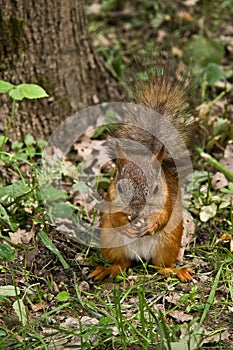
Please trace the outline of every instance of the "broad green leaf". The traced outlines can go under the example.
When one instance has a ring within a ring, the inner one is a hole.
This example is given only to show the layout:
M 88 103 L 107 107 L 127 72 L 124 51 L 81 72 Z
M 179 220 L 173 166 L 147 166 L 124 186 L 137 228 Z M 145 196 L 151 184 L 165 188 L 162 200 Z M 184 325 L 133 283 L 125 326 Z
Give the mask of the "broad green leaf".
M 14 297 L 20 295 L 20 291 L 18 287 L 11 285 L 4 285 L 6 286 L 1 286 L 0 289 L 0 295 L 8 297 L 12 297 L 12 296 Z
M 22 98 L 32 99 L 36 99 L 46 97 L 48 97 L 48 95 L 45 90 L 41 87 L 35 84 L 21 84 L 17 86 L 17 88 L 19 91 Z
M 73 210 L 69 203 L 58 203 L 53 206 L 51 214 L 52 218 L 65 218 L 69 219 L 72 218 L 73 214 Z
M 219 118 L 214 122 L 213 129 L 213 134 L 214 136 L 223 134 L 229 130 L 230 126 L 230 125 L 229 121 L 225 118 Z
M 54 201 L 61 199 L 65 199 L 67 197 L 67 193 L 65 191 L 55 188 L 51 186 L 48 186 L 41 189 L 41 193 L 43 200 Z
M 191 334 L 185 337 L 179 341 L 177 342 L 173 342 L 169 343 L 169 348 L 167 349 L 176 350 L 199 350 L 200 348 L 201 341 L 203 340 L 204 335 L 202 329 L 201 330 L 200 332 L 195 334 Z M 202 331 L 202 334 L 201 332 Z
M 187 179 L 189 183 L 187 187 L 187 192 L 189 192 L 197 190 L 200 186 L 200 184 L 208 180 L 208 172 L 206 171 L 194 171 L 194 172 L 189 175 L 188 175 Z
M 70 293 L 66 292 L 67 291 L 63 291 L 59 293 L 58 294 L 55 299 L 57 299 L 59 301 L 67 301 L 70 297 Z
M 13 100 L 17 100 L 19 101 L 23 100 L 23 97 L 20 92 L 17 86 L 15 87 L 9 91 L 9 95 Z
M 6 262 L 14 259 L 15 253 L 15 251 L 8 245 L 4 243 L 3 243 L 1 244 L 0 245 L 0 257 Z
M 10 185 L 0 188 L 0 202 L 4 203 L 5 199 L 6 198 L 3 198 L 7 196 L 13 199 L 15 199 L 28 193 L 31 189 L 23 180 L 18 180 Z
M 102 126 L 97 127 L 94 133 L 93 138 L 97 138 L 104 133 L 107 129 L 108 128 L 104 125 L 100 125 Z
M 22 324 L 22 325 L 26 325 L 27 321 L 27 311 L 22 299 L 19 299 L 15 301 L 12 306 L 13 306 L 13 308 L 17 315 L 19 319 Z
M 229 200 L 222 200 L 222 201 L 219 206 L 219 209 L 223 209 L 229 207 L 231 207 L 231 201 Z
M 1 80 L 0 81 L 0 93 L 6 93 L 10 91 L 14 86 L 14 85 L 8 82 Z
M 46 247 L 48 249 L 54 253 L 60 261 L 64 269 L 65 268 L 69 268 L 69 265 L 65 260 L 57 248 L 50 239 L 44 231 L 40 231 L 38 234 L 41 239 L 43 243 Z
M 37 146 L 41 149 L 42 149 L 46 146 L 47 142 L 44 140 L 38 140 L 37 142 Z
M 200 76 L 203 77 L 208 84 L 209 85 L 213 85 L 218 81 L 225 78 L 225 73 L 222 67 L 219 65 L 215 63 L 210 63 L 201 71 Z
M 5 337 L 7 335 L 7 331 L 3 328 L 0 328 L 0 337 Z
M 212 218 L 216 215 L 217 211 L 217 205 L 214 203 L 210 204 L 212 205 L 205 206 L 201 208 L 200 216 L 200 220 L 203 222 L 207 222 L 210 218 Z
M 79 192 L 82 193 L 87 193 L 89 191 L 89 187 L 84 183 L 86 182 L 81 181 L 77 183 L 72 186 L 74 190 Z
M 187 54 L 192 57 L 194 58 L 198 65 L 203 67 L 207 65 L 209 64 L 207 63 L 219 63 L 222 59 L 223 58 L 225 53 L 224 44 L 221 40 L 217 39 L 209 39 L 199 35 L 193 35 L 191 39 L 189 40 Z
M 13 222 L 12 221 L 10 217 L 5 209 L 1 203 L 0 205 L 0 222 L 7 224 L 8 227 L 13 231 L 15 231 L 16 227 L 17 227 L 15 223 Z
M 233 190 L 232 188 L 231 190 L 229 185 L 228 188 L 224 188 L 220 189 L 221 192 L 227 194 L 233 195 Z
M 25 144 L 30 146 L 31 145 L 33 144 L 35 140 L 33 136 L 29 134 L 27 134 L 24 138 L 24 140 Z
M 147 73 L 145 72 L 141 72 L 137 73 L 138 78 L 143 81 L 148 81 L 149 78 Z
M 11 147 L 13 151 L 17 151 L 21 150 L 23 146 L 23 142 L 15 141 L 13 142 Z

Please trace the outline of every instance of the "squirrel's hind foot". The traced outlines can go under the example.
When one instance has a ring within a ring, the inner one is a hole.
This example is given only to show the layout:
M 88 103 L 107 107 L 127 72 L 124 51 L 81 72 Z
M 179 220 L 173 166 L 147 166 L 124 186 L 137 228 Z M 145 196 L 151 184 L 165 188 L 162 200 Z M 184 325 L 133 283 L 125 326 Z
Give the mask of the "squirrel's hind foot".
M 104 278 L 108 276 L 112 279 L 119 273 L 123 272 L 124 270 L 130 266 L 130 264 L 121 264 L 123 265 L 118 264 L 114 264 L 114 265 L 107 267 L 100 266 L 95 269 L 89 276 L 89 278 L 93 278 L 96 281 L 100 281 L 104 279 Z
M 178 268 L 168 267 L 170 268 L 165 268 L 161 270 L 159 270 L 159 273 L 163 275 L 175 274 L 180 281 L 183 282 L 191 282 L 193 279 L 192 275 L 195 273 L 192 269 L 186 267 L 182 268 Z

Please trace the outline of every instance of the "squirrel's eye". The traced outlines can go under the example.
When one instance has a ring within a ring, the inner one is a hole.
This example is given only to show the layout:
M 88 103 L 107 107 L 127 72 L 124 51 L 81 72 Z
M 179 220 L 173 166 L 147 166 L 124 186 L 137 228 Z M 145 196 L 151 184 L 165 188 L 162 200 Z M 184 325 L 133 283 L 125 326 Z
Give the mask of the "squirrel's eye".
M 156 194 L 158 191 L 158 187 L 159 189 L 158 185 L 156 185 L 153 191 L 153 194 Z
M 120 183 L 117 184 L 117 189 L 120 194 L 124 193 L 123 192 L 122 185 L 121 187 Z

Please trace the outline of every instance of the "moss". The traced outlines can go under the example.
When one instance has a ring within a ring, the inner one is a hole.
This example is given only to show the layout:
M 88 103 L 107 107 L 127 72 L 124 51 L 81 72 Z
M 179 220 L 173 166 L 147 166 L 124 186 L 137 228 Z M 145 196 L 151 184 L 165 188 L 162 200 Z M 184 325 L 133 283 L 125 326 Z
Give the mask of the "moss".
M 37 75 L 36 78 L 36 84 L 43 87 L 49 95 L 49 96 L 53 96 L 55 95 L 56 83 L 57 82 L 51 81 L 48 77 L 41 75 Z
M 0 71 L 6 70 L 10 68 L 10 69 L 14 69 L 15 63 L 20 56 L 20 55 L 25 48 L 24 35 L 24 26 L 22 21 L 12 15 L 8 20 L 4 20 L 2 11 L 0 9 L 0 44 L 1 42 L 0 49 Z M 6 56 L 9 59 L 5 60 Z M 6 66 L 7 63 L 7 68 Z

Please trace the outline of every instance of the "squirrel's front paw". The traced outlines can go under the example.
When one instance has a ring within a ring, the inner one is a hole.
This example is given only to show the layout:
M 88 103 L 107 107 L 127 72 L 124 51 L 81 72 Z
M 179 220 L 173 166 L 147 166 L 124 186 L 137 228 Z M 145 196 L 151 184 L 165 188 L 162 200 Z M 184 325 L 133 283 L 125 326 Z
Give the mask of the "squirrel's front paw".
M 138 218 L 133 221 L 128 223 L 130 224 L 124 229 L 124 233 L 131 238 L 138 237 L 142 237 L 146 235 L 152 235 L 157 231 L 159 227 L 159 223 L 151 218 L 146 218 L 148 219 L 142 218 Z
M 146 235 L 154 235 L 157 230 L 158 230 L 159 226 L 160 225 L 156 222 L 150 222 L 148 219 L 147 221 L 141 228 L 141 232 L 140 236 L 142 237 Z
M 138 231 L 133 227 L 128 227 L 124 229 L 124 235 L 125 233 L 128 237 L 133 238 L 138 237 Z

